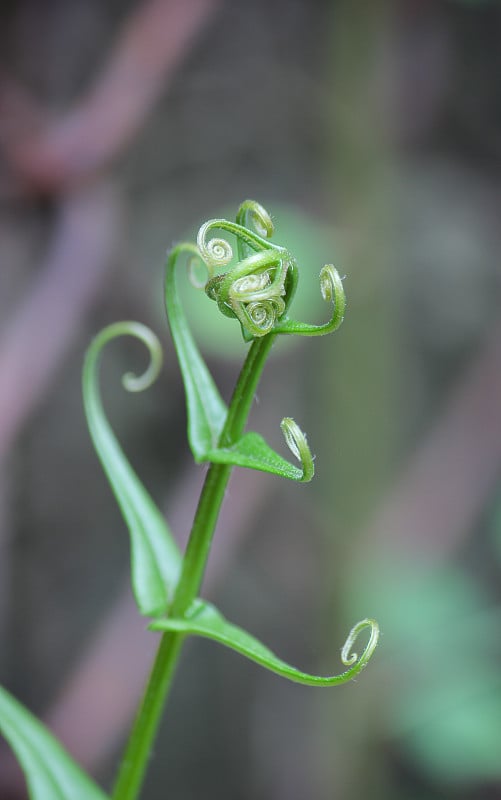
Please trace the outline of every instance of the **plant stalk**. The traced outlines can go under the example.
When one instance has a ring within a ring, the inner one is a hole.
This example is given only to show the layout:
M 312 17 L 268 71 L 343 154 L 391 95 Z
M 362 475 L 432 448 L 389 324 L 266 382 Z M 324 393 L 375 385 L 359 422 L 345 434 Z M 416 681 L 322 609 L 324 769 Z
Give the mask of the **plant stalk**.
M 138 713 L 133 724 L 112 795 L 113 800 L 136 800 L 142 787 L 149 758 L 180 655 L 185 635 L 177 632 L 166 632 L 162 637 Z M 185 554 L 180 578 L 169 614 L 174 617 L 183 616 L 199 593 L 216 524 L 232 468 L 232 465 L 212 463 L 209 468 L 200 497 Z M 227 447 L 235 443 L 243 433 L 261 373 L 276 334 L 271 333 L 252 342 L 236 384 L 218 445 Z

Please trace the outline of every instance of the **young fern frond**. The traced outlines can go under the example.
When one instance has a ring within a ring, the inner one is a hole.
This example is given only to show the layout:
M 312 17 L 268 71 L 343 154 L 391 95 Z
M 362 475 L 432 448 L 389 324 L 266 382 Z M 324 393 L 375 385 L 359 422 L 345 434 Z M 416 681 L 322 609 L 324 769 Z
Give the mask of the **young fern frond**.
M 378 641 L 378 625 L 366 618 L 353 627 L 342 649 L 342 662 L 348 668 L 339 675 L 324 677 L 305 673 L 289 665 L 247 632 L 225 620 L 218 610 L 198 597 L 215 525 L 232 467 L 237 466 L 255 469 L 303 482 L 310 481 L 314 473 L 313 458 L 304 434 L 291 417 L 285 417 L 281 425 L 287 445 L 301 465 L 296 467 L 274 451 L 259 434 L 244 430 L 259 378 L 275 337 L 280 334 L 314 336 L 329 333 L 341 325 L 345 307 L 345 297 L 342 282 L 334 266 L 326 265 L 320 272 L 320 286 L 323 299 L 332 304 L 331 320 L 316 326 L 289 318 L 289 309 L 298 284 L 299 266 L 289 250 L 271 242 L 273 224 L 270 215 L 257 203 L 248 199 L 239 208 L 235 222 L 213 218 L 200 227 L 196 244 L 182 243 L 173 248 L 167 259 L 165 283 L 165 305 L 186 391 L 189 442 L 196 462 L 210 462 L 185 555 L 167 613 L 153 620 L 149 627 L 164 634 L 143 703 L 133 728 L 115 788 L 112 800 L 135 800 L 143 780 L 149 753 L 148 744 L 153 742 L 161 711 L 184 638 L 188 634 L 200 635 L 218 641 L 282 676 L 307 685 L 328 686 L 343 684 L 358 675 L 370 659 Z M 176 269 L 181 258 L 185 259 L 191 285 L 203 289 L 224 316 L 239 322 L 244 340 L 251 343 L 229 406 L 224 403 L 188 327 L 177 286 Z M 367 629 L 370 636 L 361 656 L 351 651 L 358 635 Z M 126 520 L 130 501 L 115 489 Z M 233 235 L 236 240 L 236 257 L 232 246 L 224 235 Z M 201 278 L 200 265 L 208 273 Z M 174 555 L 175 571 L 180 566 Z
M 324 266 L 319 276 L 323 299 L 333 305 L 331 320 L 319 326 L 290 320 L 288 311 L 298 284 L 299 266 L 290 251 L 269 241 L 274 229 L 270 214 L 256 202 L 248 199 L 239 207 L 235 223 L 222 219 L 209 220 L 199 230 L 197 245 L 183 242 L 172 249 L 166 264 L 165 303 L 186 392 L 189 442 L 196 462 L 210 462 L 185 554 L 181 554 L 159 509 L 133 470 L 106 419 L 99 387 L 99 364 L 104 347 L 119 336 L 132 336 L 144 343 L 151 360 L 142 376 L 126 373 L 122 382 L 128 391 L 144 391 L 156 378 L 163 359 L 158 339 L 147 327 L 135 322 L 112 323 L 94 338 L 86 354 L 83 371 L 83 392 L 85 411 L 92 440 L 130 533 L 133 590 L 141 613 L 154 618 L 149 627 L 164 634 L 128 743 L 113 793 L 113 800 L 137 800 L 164 705 L 186 635 L 198 635 L 215 640 L 285 678 L 307 685 L 328 686 L 343 684 L 359 674 L 373 654 L 380 633 L 376 622 L 366 618 L 351 629 L 340 655 L 346 669 L 340 674 L 326 677 L 307 674 L 287 664 L 249 633 L 227 621 L 214 606 L 198 597 L 216 523 L 232 466 L 248 467 L 302 482 L 310 481 L 314 472 L 313 458 L 305 435 L 291 417 L 284 417 L 281 426 L 287 445 L 301 466 L 293 465 L 273 450 L 259 434 L 244 430 L 259 378 L 275 337 L 280 334 L 323 335 L 336 329 L 342 321 L 346 301 L 341 280 L 333 265 Z M 26 774 L 32 800 L 106 800 L 106 795 L 75 763 L 43 726 L 4 689 L 0 689 L 0 730 L 15 751 Z M 229 406 L 224 403 L 188 327 L 177 289 L 176 268 L 181 257 L 186 257 L 191 284 L 204 289 L 224 316 L 239 321 L 244 339 L 251 343 Z M 214 229 L 237 237 L 237 262 L 231 245 L 225 238 L 211 236 Z M 352 650 L 361 633 L 368 631 L 370 636 L 360 656 Z M 202 281 L 196 267 L 203 264 L 207 274 Z
M 240 207 L 235 223 L 222 219 L 211 219 L 199 229 L 196 246 L 183 244 L 173 251 L 167 264 L 166 307 L 181 366 L 187 397 L 189 425 L 194 431 L 210 427 L 214 398 L 220 398 L 213 384 L 208 384 L 205 364 L 199 381 L 197 370 L 202 358 L 189 334 L 190 363 L 186 360 L 185 321 L 173 276 L 178 255 L 186 251 L 190 257 L 188 271 L 193 283 L 193 262 L 197 255 L 207 268 L 206 295 L 215 301 L 222 315 L 239 320 L 244 339 L 253 343 L 223 423 L 222 401 L 215 403 L 220 415 L 211 429 L 221 431 L 215 447 L 206 446 L 215 436 L 206 436 L 203 444 L 194 453 L 197 460 L 208 461 L 217 467 L 240 466 L 259 470 L 302 482 L 310 481 L 314 474 L 314 462 L 306 437 L 291 417 L 284 418 L 281 427 L 288 447 L 301 464 L 298 468 L 274 451 L 258 433 L 242 431 L 260 370 L 274 337 L 280 333 L 314 336 L 329 333 L 341 325 L 345 308 L 345 296 L 341 279 L 333 265 L 325 265 L 319 274 L 322 298 L 333 305 L 331 320 L 321 326 L 290 320 L 287 312 L 297 287 L 299 271 L 296 261 L 288 249 L 269 242 L 274 227 L 270 217 L 260 204 L 246 200 Z M 234 649 L 270 669 L 293 680 L 312 685 L 330 686 L 346 682 L 359 673 L 369 660 L 377 643 L 379 631 L 374 620 L 362 620 L 351 631 L 342 650 L 342 662 L 349 668 L 340 675 L 328 677 L 309 675 L 286 664 L 251 635 L 226 621 L 214 606 L 197 599 L 180 614 L 172 613 L 165 619 L 157 619 L 150 625 L 152 629 L 185 634 L 196 634 L 211 638 Z M 357 637 L 364 629 L 370 629 L 369 641 L 360 657 L 350 651 Z M 226 238 L 211 236 L 215 230 L 234 235 L 237 243 L 238 262 L 234 263 L 234 250 Z M 194 285 L 201 286 L 202 282 L 197 278 Z M 203 404 L 204 393 L 208 398 L 207 404 Z M 199 441 L 192 434 L 189 441 Z M 248 227 L 250 220 L 256 231 Z

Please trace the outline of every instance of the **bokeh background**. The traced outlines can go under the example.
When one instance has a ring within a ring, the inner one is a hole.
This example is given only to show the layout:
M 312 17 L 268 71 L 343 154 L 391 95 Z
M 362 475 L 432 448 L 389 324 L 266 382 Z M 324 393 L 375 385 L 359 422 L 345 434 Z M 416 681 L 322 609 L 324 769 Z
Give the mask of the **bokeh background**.
M 295 251 L 301 263 L 300 313 L 311 322 L 326 318 L 316 285 L 321 264 L 333 261 L 347 278 L 348 316 L 336 336 L 276 344 L 252 414 L 251 425 L 281 449 L 279 421 L 289 414 L 306 430 L 316 457 L 317 479 L 305 487 L 239 469 L 232 478 L 203 593 L 285 658 L 311 671 L 340 671 L 339 650 L 352 623 L 365 616 L 377 617 L 383 632 L 379 649 L 358 682 L 330 691 L 291 685 L 209 642 L 192 640 L 185 652 L 152 762 L 144 797 L 230 800 L 488 800 L 501 796 L 501 323 L 500 309 L 501 15 L 500 3 L 451 0 L 141 0 L 4 0 L 0 13 L 0 680 L 52 727 L 80 763 L 109 788 L 155 646 L 129 596 L 127 533 L 90 444 L 80 399 L 80 372 L 85 346 L 102 325 L 124 318 L 139 319 L 159 333 L 165 348 L 165 367 L 158 383 L 142 396 L 125 396 L 119 374 L 144 363 L 142 350 L 124 339 L 110 347 L 103 370 L 106 407 L 129 457 L 162 507 L 181 542 L 186 538 L 205 468 L 192 464 L 186 441 L 182 385 L 162 308 L 162 275 L 166 248 L 221 212 L 233 215 L 242 199 L 253 197 L 269 208 L 277 222 L 277 239 Z M 217 323 L 215 305 L 193 306 L 193 325 L 221 389 L 227 397 L 244 352 L 236 322 Z M 0 751 L 0 798 L 21 800 L 26 791 L 5 745 Z

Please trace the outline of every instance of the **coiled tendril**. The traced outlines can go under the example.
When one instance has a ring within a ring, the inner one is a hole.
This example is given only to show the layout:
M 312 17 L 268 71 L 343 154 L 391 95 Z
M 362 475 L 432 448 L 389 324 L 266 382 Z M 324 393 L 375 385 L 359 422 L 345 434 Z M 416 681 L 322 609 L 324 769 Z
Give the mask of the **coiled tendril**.
M 341 659 L 342 663 L 349 667 L 356 665 L 357 671 L 361 671 L 366 665 L 370 659 L 377 645 L 379 638 L 379 625 L 373 620 L 367 618 L 358 622 L 351 630 L 341 650 Z M 364 650 L 360 656 L 356 652 L 352 652 L 353 647 L 361 632 L 367 629 L 370 629 L 370 636 Z
M 248 340 L 269 334 L 287 309 L 287 290 L 293 288 L 290 280 L 286 283 L 291 260 L 287 250 L 271 243 L 269 239 L 273 232 L 273 223 L 267 211 L 257 203 L 247 200 L 239 208 L 235 223 L 222 219 L 212 219 L 202 225 L 197 236 L 197 248 L 207 267 L 209 277 L 205 287 L 207 295 L 216 302 L 223 315 L 236 318 L 240 321 L 244 338 Z M 232 234 L 236 237 L 238 261 L 229 268 L 227 272 L 216 274 L 216 269 L 227 267 L 234 259 L 233 249 L 227 240 L 219 236 L 210 238 L 215 228 Z M 255 230 L 250 229 L 248 220 L 252 221 Z
M 281 423 L 281 429 L 287 444 L 294 456 L 301 462 L 303 470 L 303 476 L 302 481 L 307 482 L 311 480 L 314 474 L 314 464 L 312 455 L 305 435 L 294 420 L 289 417 L 285 417 Z
M 224 219 L 211 219 L 202 225 L 197 235 L 197 253 L 205 264 L 208 272 L 208 279 L 204 285 L 207 295 L 216 302 L 220 310 L 225 316 L 238 319 L 241 325 L 243 337 L 247 341 L 273 332 L 304 335 L 320 335 L 334 330 L 342 321 L 344 309 L 344 293 L 339 275 L 332 265 L 325 266 L 320 273 L 320 285 L 322 297 L 334 306 L 332 319 L 324 325 L 311 325 L 290 320 L 287 313 L 297 286 L 298 268 L 295 259 L 287 249 L 269 241 L 275 230 L 270 215 L 260 204 L 250 199 L 241 204 L 234 223 Z M 214 230 L 235 235 L 237 246 L 237 258 L 230 243 L 222 235 L 212 236 Z M 191 265 L 190 278 L 194 285 L 202 286 Z
M 247 200 L 240 205 L 236 218 L 237 223 L 249 229 L 251 223 L 258 234 L 265 239 L 270 239 L 274 232 L 274 225 L 270 215 L 265 208 L 255 201 Z M 238 241 L 239 257 L 241 260 L 245 254 L 245 247 Z
M 225 266 L 230 263 L 233 258 L 233 250 L 229 242 L 222 238 L 213 238 L 209 240 L 206 239 L 207 232 L 212 228 L 217 226 L 218 220 L 209 220 L 200 227 L 197 239 L 197 244 L 202 258 L 206 264 L 209 272 L 209 276 L 212 277 L 215 268 Z
M 255 252 L 240 261 L 226 273 L 210 277 L 205 288 L 207 295 L 216 301 L 223 314 L 240 320 L 244 338 L 249 339 L 262 336 L 272 331 L 276 323 L 283 315 L 287 306 L 287 279 L 290 263 L 287 252 L 274 247 Z M 210 274 L 213 265 L 206 262 Z

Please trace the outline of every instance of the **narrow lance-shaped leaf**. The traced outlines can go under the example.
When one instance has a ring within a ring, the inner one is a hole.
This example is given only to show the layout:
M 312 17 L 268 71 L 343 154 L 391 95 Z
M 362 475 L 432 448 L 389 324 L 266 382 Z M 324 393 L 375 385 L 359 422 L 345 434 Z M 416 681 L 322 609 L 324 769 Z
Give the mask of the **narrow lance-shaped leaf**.
M 107 796 L 83 771 L 71 758 L 50 732 L 21 704 L 4 689 L 0 687 L 0 731 L 10 744 L 16 754 L 26 776 L 31 800 L 107 800 Z
M 148 370 L 139 378 L 127 373 L 123 380 L 125 388 L 131 391 L 141 391 L 151 384 L 158 374 L 162 359 L 160 345 L 157 338 L 147 327 L 135 322 L 121 322 L 108 326 L 96 336 L 86 354 L 83 372 L 83 392 L 85 411 L 90 432 L 97 452 L 130 532 L 132 584 L 139 610 L 143 615 L 152 616 L 164 613 L 179 577 L 181 562 L 180 552 L 160 511 L 138 478 L 124 454 L 105 416 L 99 390 L 99 362 L 102 349 L 111 340 L 122 335 L 131 335 L 142 341 L 148 349 L 151 361 Z
M 307 685 L 325 687 L 343 684 L 357 676 L 368 662 L 378 642 L 379 630 L 377 623 L 370 619 L 364 619 L 352 628 L 341 651 L 341 659 L 347 669 L 340 674 L 332 676 L 316 676 L 301 671 L 283 661 L 257 639 L 242 629 L 228 622 L 213 605 L 198 599 L 184 618 L 157 619 L 149 627 L 154 630 L 175 631 L 185 634 L 198 635 L 214 640 L 234 650 L 273 672 L 292 681 Z M 369 629 L 369 639 L 361 655 L 352 652 L 353 645 L 361 632 Z
M 186 321 L 176 283 L 176 266 L 181 255 L 189 255 L 188 267 L 192 273 L 193 261 L 200 258 L 200 253 L 194 244 L 178 244 L 168 256 L 165 280 L 165 301 L 168 319 L 179 361 L 186 393 L 188 424 L 188 437 L 194 458 L 198 462 L 206 460 L 206 453 L 216 446 L 227 416 L 227 408 L 219 393 L 194 341 Z

